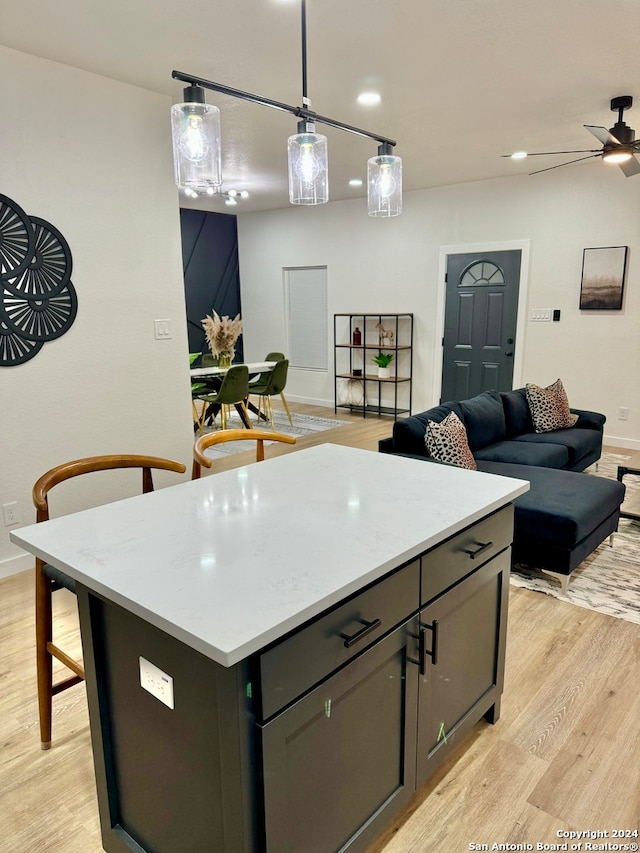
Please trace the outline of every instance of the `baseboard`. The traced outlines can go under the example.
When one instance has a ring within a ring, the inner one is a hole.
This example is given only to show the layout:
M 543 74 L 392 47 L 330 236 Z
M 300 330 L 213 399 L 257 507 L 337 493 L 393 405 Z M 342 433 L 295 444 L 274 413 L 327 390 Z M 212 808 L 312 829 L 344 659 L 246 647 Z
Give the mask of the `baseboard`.
M 286 395 L 287 401 L 297 403 L 309 405 L 313 405 L 326 408 L 334 408 L 334 399 L 326 400 L 290 395 L 287 390 Z M 276 408 L 279 408 L 277 396 L 273 401 Z
M 19 556 L 0 561 L 0 579 L 6 578 L 33 569 L 35 564 L 35 557 L 29 554 L 24 554 Z
M 603 437 L 603 444 L 610 446 L 628 449 L 635 451 L 640 451 L 640 440 L 634 439 L 623 438 L 605 434 Z

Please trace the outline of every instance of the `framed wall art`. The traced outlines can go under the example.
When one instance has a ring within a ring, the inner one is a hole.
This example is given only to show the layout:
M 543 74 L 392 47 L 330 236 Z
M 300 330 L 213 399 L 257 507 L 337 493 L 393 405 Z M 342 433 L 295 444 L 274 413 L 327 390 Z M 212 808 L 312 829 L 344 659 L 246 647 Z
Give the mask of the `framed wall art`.
M 628 246 L 616 246 L 612 247 L 584 248 L 583 255 L 582 276 L 579 306 L 580 310 L 618 310 L 622 308 L 623 293 L 626 270 L 628 250 Z
M 0 367 L 10 367 L 23 364 L 35 356 L 45 344 L 62 336 L 69 330 L 75 320 L 78 306 L 76 291 L 71 281 L 72 259 L 70 248 L 65 238 L 52 224 L 38 217 L 28 215 L 16 202 L 0 193 Z

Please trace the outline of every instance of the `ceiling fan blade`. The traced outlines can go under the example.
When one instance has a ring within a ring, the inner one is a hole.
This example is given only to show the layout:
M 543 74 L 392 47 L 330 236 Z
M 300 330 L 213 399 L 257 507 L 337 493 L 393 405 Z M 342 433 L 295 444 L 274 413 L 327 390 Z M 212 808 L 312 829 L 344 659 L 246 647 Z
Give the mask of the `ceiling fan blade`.
M 581 153 L 600 153 L 600 149 L 579 149 L 575 150 L 552 151 L 548 152 L 537 152 L 527 153 L 527 157 L 534 156 L 543 156 L 560 154 Z M 499 155 L 504 158 L 507 157 L 512 157 L 512 155 Z
M 584 125 L 587 130 L 604 145 L 618 146 L 621 144 L 617 138 L 613 136 L 605 127 Z
M 528 174 L 532 175 L 558 168 L 588 159 L 591 159 L 595 157 L 600 156 L 600 153 L 596 154 L 592 154 L 587 157 L 577 158 L 577 159 L 560 164 L 533 172 Z
M 636 174 L 640 173 L 640 162 L 633 155 L 629 160 L 618 164 L 620 169 L 622 170 L 626 177 L 631 177 Z

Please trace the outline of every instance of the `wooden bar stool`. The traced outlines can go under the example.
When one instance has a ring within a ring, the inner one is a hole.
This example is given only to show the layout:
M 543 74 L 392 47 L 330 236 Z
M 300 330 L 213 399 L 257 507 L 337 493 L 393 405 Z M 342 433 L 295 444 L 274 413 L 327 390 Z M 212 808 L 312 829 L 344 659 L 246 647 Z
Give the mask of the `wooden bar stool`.
M 52 593 L 64 587 L 75 594 L 75 581 L 63 572 L 37 558 L 35 591 L 36 602 L 36 657 L 41 749 L 49 749 L 51 745 L 52 711 L 52 697 L 85 679 L 83 665 L 74 659 L 53 642 Z M 50 470 L 38 479 L 33 488 L 32 494 L 37 513 L 36 522 L 50 520 L 48 495 L 52 488 L 71 478 L 98 471 L 131 468 L 140 468 L 142 473 L 142 493 L 153 492 L 152 470 L 164 470 L 180 473 L 186 472 L 186 466 L 181 463 L 158 457 L 139 455 L 106 455 L 80 459 L 62 464 Z M 58 682 L 53 682 L 53 657 L 65 665 L 74 674 Z

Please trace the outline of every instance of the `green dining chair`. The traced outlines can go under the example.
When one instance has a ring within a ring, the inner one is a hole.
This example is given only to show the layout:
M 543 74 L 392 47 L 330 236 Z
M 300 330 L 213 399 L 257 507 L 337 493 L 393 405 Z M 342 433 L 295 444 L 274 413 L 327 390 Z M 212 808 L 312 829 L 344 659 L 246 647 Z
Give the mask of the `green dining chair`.
M 280 359 L 268 375 L 265 383 L 258 382 L 250 384 L 250 394 L 258 396 L 258 403 L 257 407 L 259 424 L 261 409 L 269 418 L 272 429 L 275 429 L 272 409 L 271 398 L 276 395 L 280 396 L 291 426 L 293 424 L 291 414 L 286 400 L 283 393 L 286 383 L 289 363 L 288 359 Z
M 203 396 L 217 391 L 219 384 L 219 380 L 205 377 L 201 377 L 191 382 L 192 410 L 192 414 L 194 425 L 194 432 L 201 432 L 204 424 L 205 416 L 208 406 L 202 401 Z M 201 358 L 201 366 L 206 367 L 217 366 L 217 359 L 210 354 L 198 353 L 189 353 L 189 358 L 190 368 L 200 356 Z
M 203 394 L 199 397 L 205 404 L 205 413 L 212 411 L 212 407 L 220 406 L 222 429 L 226 429 L 227 419 L 227 411 L 231 405 L 235 406 L 246 426 L 252 428 L 245 402 L 249 395 L 249 374 L 247 365 L 233 365 L 225 374 L 219 389 L 216 393 Z M 204 414 L 201 422 L 204 423 Z
M 259 385 L 261 386 L 266 385 L 271 374 L 270 370 L 262 372 L 254 379 L 250 381 L 250 390 L 255 385 Z M 275 352 L 270 352 L 265 357 L 264 362 L 277 362 L 285 359 L 285 355 L 283 353 Z

